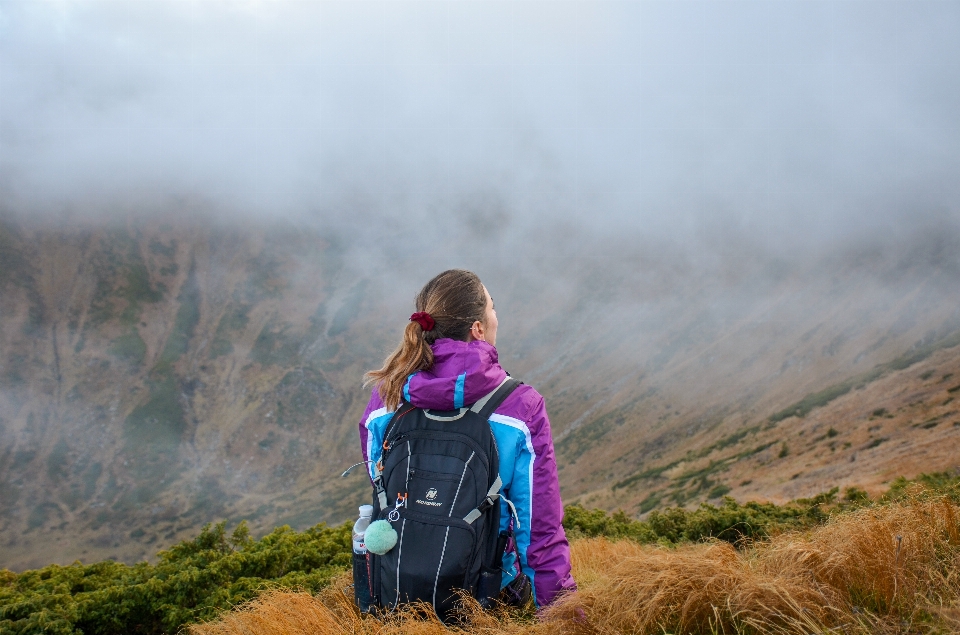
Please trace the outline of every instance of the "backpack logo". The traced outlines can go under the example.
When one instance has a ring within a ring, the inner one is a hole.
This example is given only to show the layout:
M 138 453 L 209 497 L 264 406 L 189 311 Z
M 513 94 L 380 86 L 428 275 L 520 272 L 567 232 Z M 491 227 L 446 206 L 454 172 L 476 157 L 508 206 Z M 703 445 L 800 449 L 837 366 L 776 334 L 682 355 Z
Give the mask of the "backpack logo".
M 444 504 L 435 500 L 438 495 L 437 489 L 431 487 L 424 495 L 424 499 L 417 499 L 416 503 L 427 506 L 436 507 L 440 507 Z

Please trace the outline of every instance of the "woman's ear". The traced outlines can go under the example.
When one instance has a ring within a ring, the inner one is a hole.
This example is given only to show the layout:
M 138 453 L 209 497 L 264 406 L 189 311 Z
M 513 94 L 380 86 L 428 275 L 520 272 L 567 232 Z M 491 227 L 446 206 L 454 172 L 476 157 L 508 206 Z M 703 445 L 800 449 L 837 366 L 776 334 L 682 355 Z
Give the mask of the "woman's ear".
M 475 321 L 471 327 L 469 335 L 468 341 L 485 341 L 485 335 L 483 323 L 479 321 Z

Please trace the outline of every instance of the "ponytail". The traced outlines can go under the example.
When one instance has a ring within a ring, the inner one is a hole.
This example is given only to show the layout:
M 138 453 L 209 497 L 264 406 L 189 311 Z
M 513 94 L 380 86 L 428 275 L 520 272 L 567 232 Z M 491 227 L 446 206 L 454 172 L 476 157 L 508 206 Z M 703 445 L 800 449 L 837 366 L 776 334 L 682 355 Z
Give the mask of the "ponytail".
M 471 272 L 463 270 L 449 270 L 440 274 L 427 283 L 416 297 L 416 311 L 405 328 L 401 343 L 385 360 L 381 369 L 368 371 L 364 377 L 364 388 L 374 383 L 387 410 L 395 410 L 399 405 L 404 385 L 411 374 L 433 367 L 434 357 L 431 345 L 438 339 L 445 338 L 466 341 L 473 323 L 485 319 L 486 297 L 480 278 Z
M 398 407 L 402 390 L 408 376 L 420 370 L 430 368 L 433 364 L 434 359 L 432 350 L 423 337 L 423 329 L 418 323 L 410 321 L 404 330 L 402 342 L 396 350 L 387 357 L 381 369 L 369 371 L 365 375 L 364 388 L 375 383 L 381 398 L 388 410 L 394 410 Z

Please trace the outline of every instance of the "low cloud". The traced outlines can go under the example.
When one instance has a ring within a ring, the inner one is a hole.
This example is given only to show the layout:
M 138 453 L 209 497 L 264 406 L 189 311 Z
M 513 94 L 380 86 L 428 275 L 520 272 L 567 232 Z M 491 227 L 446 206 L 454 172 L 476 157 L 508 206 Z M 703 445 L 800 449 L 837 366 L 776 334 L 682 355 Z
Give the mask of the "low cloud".
M 9 1 L 0 8 L 0 189 L 4 211 L 29 219 L 99 220 L 132 214 L 160 215 L 186 221 L 205 214 L 235 224 L 293 222 L 335 231 L 359 253 L 391 253 L 416 244 L 432 270 L 448 260 L 440 241 L 470 241 L 528 271 L 556 261 L 587 265 L 598 258 L 614 268 L 635 262 L 634 252 L 677 248 L 688 265 L 710 268 L 719 260 L 757 252 L 788 259 L 816 257 L 938 223 L 956 227 L 960 138 L 954 121 L 960 95 L 957 5 L 935 2 L 562 3 L 264 2 L 62 2 Z M 610 240 L 628 247 L 595 251 Z

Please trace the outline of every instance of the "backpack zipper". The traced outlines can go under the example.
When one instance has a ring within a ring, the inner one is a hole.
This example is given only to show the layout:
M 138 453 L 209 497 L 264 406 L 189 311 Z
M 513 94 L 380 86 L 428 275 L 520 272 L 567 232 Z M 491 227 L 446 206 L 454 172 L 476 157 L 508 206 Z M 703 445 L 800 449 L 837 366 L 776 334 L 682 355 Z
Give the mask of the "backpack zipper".
M 409 433 L 405 434 L 402 434 L 393 439 L 385 439 L 384 443 L 380 461 L 383 463 L 385 463 L 387 457 L 392 449 L 403 439 L 409 435 Z

